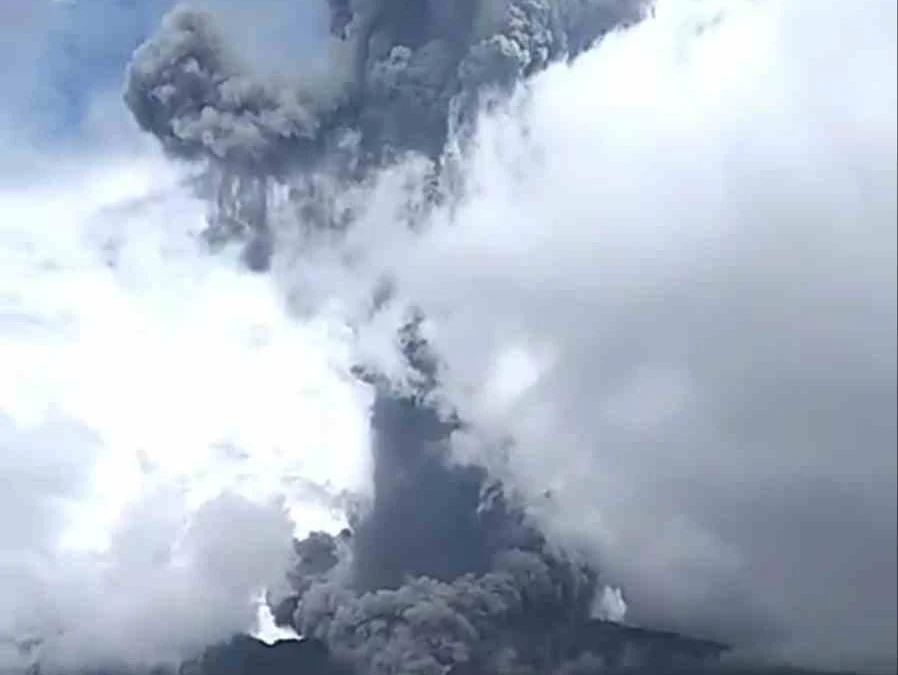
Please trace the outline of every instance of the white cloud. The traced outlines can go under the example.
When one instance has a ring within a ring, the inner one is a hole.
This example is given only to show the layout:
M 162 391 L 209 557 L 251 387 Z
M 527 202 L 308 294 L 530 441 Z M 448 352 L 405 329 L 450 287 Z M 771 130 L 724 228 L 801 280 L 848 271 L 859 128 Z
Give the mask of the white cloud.
M 453 214 L 438 214 L 423 242 L 393 237 L 376 212 L 368 222 L 369 260 L 393 271 L 406 301 L 423 304 L 432 321 L 433 340 L 447 364 L 446 390 L 467 417 L 517 441 L 501 471 L 528 494 L 558 536 L 593 546 L 613 581 L 624 586 L 632 618 L 713 634 L 825 665 L 890 668 L 895 662 L 895 531 L 896 43 L 894 2 L 875 0 L 854 4 L 797 0 L 719 3 L 660 0 L 652 19 L 614 36 L 571 66 L 557 66 L 535 80 L 513 105 L 485 119 L 464 169 L 469 195 Z M 553 358 L 511 398 L 494 376 L 520 344 Z
M 204 206 L 180 185 L 185 175 L 156 156 L 97 156 L 58 165 L 28 186 L 0 189 L 0 409 L 2 415 L 0 479 L 15 489 L 4 491 L 0 630 L 3 640 L 34 636 L 45 640 L 40 652 L 44 668 L 144 663 L 179 657 L 254 624 L 260 591 L 282 579 L 289 558 L 291 530 L 341 527 L 341 519 L 327 502 L 326 493 L 367 490 L 367 392 L 348 377 L 350 350 L 346 332 L 326 321 L 294 322 L 269 280 L 241 270 L 236 255 L 208 256 L 194 237 L 203 224 Z

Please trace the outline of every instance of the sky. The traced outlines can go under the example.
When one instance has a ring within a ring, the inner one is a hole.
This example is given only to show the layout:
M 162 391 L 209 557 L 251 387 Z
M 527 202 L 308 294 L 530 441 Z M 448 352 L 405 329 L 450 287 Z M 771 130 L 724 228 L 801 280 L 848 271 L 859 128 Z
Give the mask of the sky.
M 118 96 L 129 55 L 169 6 L 160 0 L 11 0 L 0 7 L 0 74 L 0 143 L 0 360 L 0 459 L 0 477 L 16 488 L 0 496 L 3 530 L 0 583 L 0 668 L 6 635 L 59 631 L 46 657 L 61 665 L 171 657 L 253 621 L 253 596 L 280 574 L 291 530 L 341 524 L 319 496 L 368 489 L 366 416 L 371 394 L 347 373 L 359 353 L 389 361 L 389 337 L 379 322 L 349 330 L 351 305 L 383 271 L 394 275 L 401 299 L 426 308 L 430 336 L 446 364 L 441 393 L 477 424 L 474 436 L 456 438 L 457 459 L 486 465 L 524 494 L 532 513 L 559 542 L 589 550 L 625 597 L 631 619 L 741 641 L 747 648 L 809 664 L 894 672 L 896 645 L 896 276 L 896 8 L 893 0 L 825 1 L 799 0 L 660 0 L 652 19 L 612 37 L 571 66 L 555 66 L 482 121 L 475 146 L 461 166 L 469 191 L 455 210 L 435 213 L 424 235 L 410 238 L 393 218 L 411 163 L 381 176 L 348 246 L 360 262 L 348 274 L 331 252 L 304 252 L 303 265 L 266 278 L 243 272 L 234 251 L 207 257 L 195 244 L 206 207 L 183 187 L 192 167 L 171 163 L 134 127 Z M 294 59 L 312 64 L 321 52 L 322 12 L 282 1 L 212 0 L 227 33 L 256 70 L 277 70 Z M 297 321 L 285 307 L 297 291 L 315 296 L 330 312 Z M 96 637 L 119 631 L 114 650 Z

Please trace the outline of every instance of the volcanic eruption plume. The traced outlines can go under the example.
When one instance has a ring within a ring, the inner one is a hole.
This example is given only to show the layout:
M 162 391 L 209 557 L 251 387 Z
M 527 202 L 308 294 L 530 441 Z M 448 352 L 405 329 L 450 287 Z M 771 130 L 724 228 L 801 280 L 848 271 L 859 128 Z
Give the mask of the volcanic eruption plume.
M 125 99 L 142 128 L 155 134 L 168 154 L 185 159 L 204 159 L 218 175 L 218 215 L 243 222 L 255 238 L 270 236 L 265 208 L 268 179 L 301 182 L 319 169 L 346 138 L 354 137 L 353 166 L 367 172 L 414 151 L 439 162 L 450 139 L 462 143 L 484 101 L 508 97 L 516 84 L 558 60 L 574 58 L 607 31 L 639 16 L 638 2 L 583 1 L 463 2 L 452 6 L 439 2 L 344 2 L 330 1 L 331 31 L 350 67 L 333 66 L 345 79 L 322 89 L 306 88 L 301 81 L 273 82 L 244 71 L 207 14 L 178 6 L 165 19 L 159 32 L 138 49 L 127 73 Z M 589 619 L 599 587 L 596 573 L 585 563 L 553 549 L 482 468 L 453 466 L 447 444 L 455 423 L 445 421 L 427 401 L 427 381 L 437 377 L 437 360 L 410 323 L 406 327 L 405 354 L 420 377 L 412 391 L 399 392 L 387 379 L 374 375 L 378 393 L 373 410 L 375 495 L 371 504 L 343 539 L 320 533 L 296 545 L 300 563 L 291 578 L 295 591 L 274 609 L 277 619 L 305 636 L 322 640 L 341 659 L 370 674 L 435 675 L 458 663 L 477 662 L 503 673 L 526 667 L 548 673 L 581 653 L 563 648 Z M 267 264 L 251 254 L 251 265 L 262 270 Z
M 69 193 L 41 189 L 19 202 L 0 192 L 0 333 L 13 386 L 0 379 L 0 439 L 9 450 L 0 467 L 14 487 L 2 505 L 18 519 L 0 543 L 0 606 L 0 672 L 76 675 L 583 675 L 621 673 L 761 672 L 770 661 L 890 675 L 895 661 L 895 228 L 895 9 L 890 0 L 861 0 L 857 8 L 812 0 L 211 0 L 189 5 L 157 0 L 168 12 L 130 57 L 117 107 L 152 146 L 152 168 L 126 165 L 106 182 L 87 176 Z M 58 541 L 73 503 L 92 488 L 107 542 L 70 553 Z M 289 637 L 269 646 L 246 634 L 259 607 L 271 633 Z
M 299 229 L 316 253 L 295 259 L 294 266 L 315 265 L 314 255 L 331 256 L 366 283 L 367 312 L 351 317 L 361 334 L 369 324 L 392 321 L 401 355 L 395 371 L 361 362 L 356 373 L 376 389 L 372 418 L 374 493 L 341 536 L 318 533 L 296 545 L 297 564 L 290 576 L 291 590 L 271 599 L 277 621 L 327 645 L 340 661 L 371 675 L 442 675 L 454 668 L 479 668 L 498 673 L 589 672 L 622 664 L 621 645 L 652 644 L 670 659 L 678 640 L 643 634 L 638 639 L 595 621 L 596 608 L 624 604 L 617 591 L 604 587 L 592 551 L 558 547 L 539 527 L 555 496 L 547 487 L 544 505 L 523 502 L 503 480 L 503 448 L 519 443 L 547 444 L 562 436 L 539 431 L 540 411 L 526 406 L 513 426 L 530 439 L 504 438 L 493 414 L 472 404 L 464 384 L 453 380 L 470 352 L 493 350 L 495 333 L 472 339 L 441 335 L 433 345 L 425 336 L 428 318 L 415 301 L 435 294 L 416 269 L 429 264 L 440 270 L 440 245 L 450 256 L 483 253 L 474 240 L 447 234 L 452 226 L 473 237 L 465 223 L 502 221 L 477 212 L 477 189 L 503 190 L 477 169 L 494 141 L 500 154 L 506 133 L 520 133 L 524 147 L 531 128 L 489 127 L 527 97 L 524 84 L 553 65 L 572 62 L 610 33 L 641 20 L 648 6 L 634 0 L 465 0 L 455 3 L 415 0 L 331 0 L 328 4 L 330 78 L 269 77 L 252 71 L 233 53 L 209 14 L 181 5 L 168 14 L 159 31 L 137 50 L 126 74 L 125 101 L 141 127 L 155 135 L 169 156 L 206 162 L 212 185 L 211 235 L 217 239 L 248 238 L 243 258 L 255 271 L 269 270 L 273 254 Z M 600 290 L 587 277 L 585 309 L 616 318 L 616 334 L 600 326 L 603 372 L 593 378 L 614 381 L 614 347 L 632 330 L 651 350 L 642 324 L 631 326 L 605 285 L 629 293 L 634 283 L 614 258 L 602 259 Z M 641 278 L 649 304 L 688 316 L 697 297 L 685 281 L 682 297 L 672 290 L 678 280 L 676 252 L 662 251 L 667 278 Z M 378 187 L 417 166 L 392 219 L 411 231 L 399 235 L 372 227 L 369 212 L 378 210 Z M 762 640 L 771 629 L 750 589 L 733 587 L 731 604 L 743 607 L 739 619 L 721 618 L 724 629 Z M 656 391 L 675 409 L 691 389 L 687 376 L 650 364 L 638 389 Z M 670 214 L 644 214 L 607 196 L 635 231 Z M 672 111 L 670 126 L 654 130 L 661 143 L 681 132 L 677 124 L 693 112 L 688 106 Z M 611 127 L 598 153 L 615 158 L 616 144 L 635 132 Z M 541 333 L 543 329 L 511 314 L 507 328 L 498 320 L 497 331 Z M 605 441 L 622 448 L 640 442 L 619 429 L 603 427 Z M 479 445 L 480 464 L 459 462 L 461 439 Z M 714 31 L 721 14 L 708 10 L 694 32 Z M 600 245 L 614 251 L 618 241 L 613 216 Z M 508 173 L 539 167 L 538 147 Z M 424 247 L 408 244 L 421 228 L 438 231 Z M 587 361 L 591 343 L 574 340 L 566 349 Z M 524 177 L 519 198 L 539 194 L 538 181 Z M 697 320 L 685 320 L 676 328 L 708 338 Z M 547 306 L 547 321 L 571 322 L 573 317 Z M 482 270 L 484 295 L 503 285 Z M 718 644 L 692 642 L 697 653 L 720 653 Z M 572 395 L 577 417 L 566 433 L 576 436 L 582 400 Z M 694 254 L 685 237 L 673 246 L 685 258 Z M 697 418 L 682 424 L 703 428 L 707 445 L 715 435 Z M 714 236 L 700 220 L 693 229 L 697 237 Z M 648 229 L 648 248 L 667 240 Z M 555 216 L 576 223 L 577 209 Z M 561 364 L 554 375 L 577 381 Z M 551 287 L 554 271 L 537 269 Z M 698 98 L 694 109 L 713 111 L 706 101 Z M 653 613 L 649 601 L 641 602 L 641 616 Z M 608 478 L 602 487 L 610 496 L 617 489 Z M 481 304 L 461 301 L 476 316 Z M 668 442 L 676 446 L 679 428 L 673 427 Z M 619 258 L 629 256 L 626 232 Z M 615 405 L 622 411 L 629 407 L 623 394 Z M 460 324 L 476 335 L 478 322 Z M 656 358 L 671 358 L 665 345 Z

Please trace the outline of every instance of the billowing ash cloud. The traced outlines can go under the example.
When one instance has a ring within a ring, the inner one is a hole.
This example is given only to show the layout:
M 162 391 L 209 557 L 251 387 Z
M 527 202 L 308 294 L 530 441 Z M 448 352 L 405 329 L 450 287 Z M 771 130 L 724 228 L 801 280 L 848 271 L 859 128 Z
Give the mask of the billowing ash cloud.
M 315 108 L 320 103 L 299 90 L 244 74 L 206 13 L 179 6 L 165 17 L 160 32 L 136 51 L 127 74 L 125 100 L 141 127 L 157 136 L 167 151 L 178 157 L 191 158 L 210 157 L 230 166 L 256 172 L 267 170 L 284 162 L 289 154 L 315 141 L 320 133 L 321 112 Z
M 271 77 L 252 72 L 229 48 L 210 13 L 181 4 L 166 16 L 159 31 L 136 50 L 126 75 L 124 99 L 140 126 L 156 136 L 171 156 L 209 160 L 222 171 L 210 232 L 215 237 L 246 233 L 252 236 L 244 258 L 252 269 L 268 269 L 272 245 L 265 208 L 243 208 L 244 199 L 259 205 L 267 200 L 267 177 L 314 164 L 350 142 L 356 166 L 390 159 L 409 150 L 435 157 L 443 152 L 451 129 L 460 134 L 471 125 L 484 93 L 507 90 L 520 79 L 545 68 L 551 61 L 576 55 L 609 29 L 637 17 L 641 1 L 628 0 L 466 0 L 455 4 L 427 0 L 329 0 L 330 53 L 326 72 L 297 73 L 292 77 Z
M 368 509 L 337 537 L 319 531 L 296 543 L 297 562 L 290 578 L 293 593 L 274 604 L 275 620 L 325 644 L 336 659 L 367 675 L 438 675 L 474 667 L 491 674 L 593 672 L 618 665 L 626 642 L 631 644 L 630 665 L 640 665 L 645 645 L 660 646 L 658 634 L 620 635 L 614 625 L 592 619 L 601 586 L 592 566 L 551 546 L 508 495 L 480 468 L 454 464 L 447 441 L 460 423 L 444 420 L 426 400 L 427 387 L 413 395 L 401 395 L 381 380 L 373 409 L 375 493 Z M 669 635 L 660 651 L 662 660 L 697 649 L 693 665 L 722 648 Z M 428 343 L 415 335 L 403 344 L 413 366 L 427 361 Z M 604 598 L 615 596 L 621 605 L 618 592 L 605 588 Z
M 436 154 L 443 150 L 450 126 L 460 124 L 474 111 L 478 93 L 494 88 L 505 89 L 548 65 L 551 61 L 576 55 L 605 32 L 637 16 L 640 3 L 629 0 L 464 0 L 454 3 L 429 0 L 406 2 L 391 0 L 370 0 L 361 2 L 332 2 L 334 23 L 354 46 L 359 72 L 359 124 L 366 139 L 386 148 L 419 150 Z
M 502 660 L 519 665 L 536 662 L 546 669 L 554 666 L 549 637 L 568 630 L 584 616 L 575 614 L 578 598 L 586 608 L 590 599 L 591 584 L 572 575 L 572 568 L 535 553 L 510 550 L 497 558 L 492 570 L 482 575 L 465 575 L 448 584 L 424 576 L 408 582 L 401 587 L 357 594 L 339 584 L 315 583 L 300 598 L 293 621 L 301 633 L 325 640 L 337 658 L 347 658 L 363 673 L 374 675 L 401 673 L 412 675 L 436 675 L 457 664 L 478 661 L 501 667 Z
M 445 444 L 451 426 L 441 423 L 433 409 L 383 390 L 375 403 L 373 426 L 376 431 L 374 504 L 352 531 L 335 538 L 320 532 L 297 544 L 298 564 L 291 578 L 295 593 L 275 609 L 276 617 L 302 634 L 325 642 L 334 655 L 367 675 L 436 675 L 455 665 L 478 661 L 498 670 L 528 664 L 547 672 L 559 664 L 552 642 L 588 618 L 597 587 L 593 571 L 550 550 L 539 533 L 525 524 L 522 514 L 509 507 L 481 470 L 450 466 Z
M 175 8 L 164 20 L 160 30 L 136 51 L 126 74 L 125 101 L 142 127 L 157 136 L 169 153 L 186 158 L 207 157 L 231 166 L 266 172 L 323 147 L 324 138 L 347 127 L 362 130 L 364 145 L 376 155 L 409 149 L 438 154 L 444 147 L 454 108 L 464 107 L 459 98 L 492 87 L 507 87 L 562 57 L 575 55 L 612 27 L 637 16 L 637 2 L 616 0 L 470 0 L 454 3 L 421 0 L 329 0 L 332 39 L 344 44 L 332 56 L 329 86 L 322 86 L 319 78 L 297 73 L 296 82 L 270 79 L 248 72 L 228 47 L 209 14 L 185 5 Z

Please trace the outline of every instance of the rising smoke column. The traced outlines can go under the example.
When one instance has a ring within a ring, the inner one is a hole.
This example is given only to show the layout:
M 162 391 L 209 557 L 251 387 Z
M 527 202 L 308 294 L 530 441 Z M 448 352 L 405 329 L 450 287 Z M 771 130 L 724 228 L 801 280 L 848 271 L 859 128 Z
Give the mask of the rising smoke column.
M 503 673 L 526 666 L 545 674 L 558 665 L 557 643 L 588 617 L 598 584 L 594 571 L 550 548 L 543 538 L 507 500 L 481 469 L 448 465 L 446 439 L 450 426 L 440 421 L 433 409 L 385 390 L 379 392 L 372 422 L 375 432 L 375 501 L 353 531 L 336 538 L 319 532 L 297 544 L 298 563 L 292 578 L 295 593 L 276 610 L 277 618 L 302 634 L 324 641 L 336 655 L 367 675 L 438 675 L 451 666 L 475 661 Z
M 527 666 L 545 674 L 559 665 L 558 645 L 573 628 L 587 620 L 598 588 L 595 571 L 552 547 L 482 468 L 453 465 L 449 458 L 449 436 L 461 423 L 455 419 L 445 420 L 427 400 L 437 380 L 438 363 L 413 318 L 402 332 L 402 348 L 411 370 L 417 372 L 418 390 L 400 392 L 382 377 L 363 374 L 377 389 L 372 415 L 375 492 L 371 505 L 339 536 L 318 532 L 295 544 L 297 562 L 290 576 L 292 593 L 273 607 L 276 622 L 327 644 L 335 656 L 366 675 L 436 675 L 455 665 L 476 662 L 502 673 Z
M 293 593 L 274 607 L 275 621 L 328 645 L 335 658 L 365 675 L 440 675 L 469 672 L 496 675 L 563 675 L 614 672 L 621 665 L 653 667 L 657 662 L 668 668 L 674 659 L 684 657 L 688 672 L 695 672 L 706 658 L 725 649 L 722 644 L 683 641 L 679 636 L 621 627 L 592 619 L 600 580 L 591 565 L 552 546 L 500 485 L 478 468 L 450 464 L 449 434 L 460 423 L 443 421 L 428 403 L 381 387 L 373 410 L 375 495 L 368 511 L 337 537 L 319 531 L 295 543 L 297 561 L 290 577 Z

